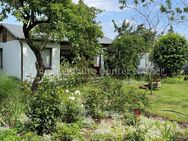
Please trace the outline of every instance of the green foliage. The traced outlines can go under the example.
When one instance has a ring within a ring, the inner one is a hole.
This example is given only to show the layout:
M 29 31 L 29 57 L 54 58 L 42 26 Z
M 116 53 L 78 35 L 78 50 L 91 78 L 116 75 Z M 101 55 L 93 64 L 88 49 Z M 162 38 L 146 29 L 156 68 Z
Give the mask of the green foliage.
M 46 79 L 41 85 L 38 90 L 36 94 L 30 98 L 26 115 L 31 119 L 31 125 L 34 130 L 36 130 L 38 134 L 49 133 L 53 132 L 54 131 L 56 127 L 56 123 L 61 116 L 60 107 L 61 99 L 60 101 L 60 96 L 57 91 L 57 90 L 56 86 L 55 88 L 52 82 L 51 83 Z
M 146 44 L 145 40 L 142 36 L 134 34 L 125 34 L 121 36 L 116 38 L 113 43 L 113 45 L 112 58 L 108 59 L 110 60 L 110 67 L 112 67 L 116 69 L 119 69 L 125 73 L 122 75 L 130 75 L 135 73 L 140 62 L 140 58 L 143 56 L 146 51 Z
M 79 128 L 78 124 L 74 123 L 76 124 L 62 124 L 57 127 L 57 129 L 56 133 L 54 133 L 52 138 L 53 138 L 54 141 L 60 141 L 58 140 L 67 141 L 72 141 L 74 140 L 83 141 L 83 138 L 81 134 L 80 133 L 80 126 Z
M 9 76 L 0 72 L 0 89 L 1 87 L 0 92 L 0 100 L 1 98 L 0 104 L 4 101 L 8 99 L 10 97 L 12 97 L 19 94 L 19 79 L 18 81 L 15 77 Z
M 104 93 L 101 89 L 95 88 L 87 88 L 87 91 L 85 95 L 84 96 L 84 105 L 86 110 L 86 114 L 91 116 L 91 117 L 95 119 L 99 119 L 103 117 L 104 117 L 104 112 L 105 106 L 104 101 L 106 98 L 105 94 Z
M 23 100 L 19 97 L 12 99 L 8 102 L 5 104 L 3 108 L 1 108 L 0 113 L 0 115 L 3 121 L 3 124 L 13 127 L 18 126 L 20 126 L 21 123 L 20 120 L 21 113 L 22 115 L 25 111 L 25 107 L 26 107 L 24 103 L 23 104 Z
M 178 77 L 168 77 L 164 79 L 162 79 L 162 83 L 173 84 L 183 83 L 184 82 L 184 78 L 180 76 Z
M 20 136 L 20 140 L 23 141 L 41 141 L 42 139 L 42 137 L 37 135 L 36 134 L 32 132 L 29 132 L 27 133 L 22 136 Z
M 144 137 L 144 133 L 146 133 L 141 129 L 137 128 L 136 131 L 132 132 L 133 133 L 129 133 L 125 136 L 124 140 L 127 141 L 145 141 Z
M 77 5 L 73 4 L 71 5 L 69 4 L 66 9 L 57 4 L 53 5 L 53 10 L 59 15 L 56 17 L 62 21 L 57 23 L 59 28 L 61 32 L 61 34 L 65 34 L 66 38 L 67 37 L 74 48 L 73 52 L 77 54 L 78 55 L 84 56 L 84 55 L 88 56 L 95 55 L 100 50 L 100 46 L 98 42 L 98 38 L 102 36 L 102 32 L 98 22 L 95 19 L 97 14 L 101 12 L 101 11 L 95 8 L 91 7 L 91 8 L 86 5 L 83 1 L 79 1 Z M 77 14 L 79 11 L 79 15 Z
M 71 45 L 74 47 L 73 51 L 78 55 L 86 55 L 90 56 L 98 53 L 100 49 L 100 45 L 97 38 L 102 37 L 102 32 L 98 22 L 95 20 L 96 16 L 100 11 L 92 7 L 90 7 L 83 3 L 83 1 L 81 0 L 76 4 L 71 0 L 66 0 L 41 1 L 35 0 L 31 1 L 27 0 L 16 0 L 13 2 L 10 0 L 2 0 L 0 4 L 1 7 L 0 12 L 2 15 L 0 19 L 6 18 L 10 15 L 14 16 L 19 21 L 23 23 L 23 32 L 26 42 L 33 52 L 36 58 L 37 68 L 37 74 L 35 80 L 33 83 L 31 88 L 33 92 L 37 91 L 39 83 L 44 76 L 45 70 L 45 66 L 43 61 L 41 52 L 46 46 L 49 41 L 49 39 L 55 41 L 60 41 L 58 42 L 64 41 L 66 37 Z
M 122 114 L 126 112 L 130 113 L 134 113 L 133 112 L 134 109 L 138 109 L 142 111 L 144 111 L 145 107 L 147 106 L 148 100 L 146 96 L 143 92 L 135 90 L 134 89 L 136 88 L 130 88 L 126 87 L 124 91 L 124 89 L 122 89 L 122 81 L 117 79 L 109 78 L 105 78 L 96 83 L 86 87 L 88 88 L 85 90 L 84 99 L 84 104 L 86 111 L 86 113 L 94 118 L 100 119 L 100 118 L 105 116 L 109 116 L 114 113 Z
M 125 92 L 123 93 L 125 93 L 124 97 L 126 100 L 124 104 L 125 105 L 122 105 L 124 109 L 124 115 L 123 113 L 124 121 L 127 125 L 135 125 L 137 122 L 137 118 L 135 114 L 134 115 L 134 110 L 138 110 L 143 113 L 147 107 L 148 105 L 148 97 L 147 99 L 146 94 L 139 90 L 138 90 L 134 87 L 125 87 Z
M 42 137 L 35 134 L 36 133 L 29 132 L 21 136 L 22 135 L 19 135 L 16 129 L 0 129 L 0 140 L 3 141 L 41 141 L 42 139 Z
M 123 83 L 122 80 L 115 79 L 115 78 L 106 77 L 99 83 L 101 87 L 101 88 L 104 93 L 106 98 L 104 99 L 106 100 L 105 107 L 106 105 L 105 110 L 108 111 L 110 113 L 121 113 L 123 112 L 123 108 L 122 106 L 126 100 L 124 97 L 124 94 L 122 90 Z
M 187 42 L 185 38 L 177 34 L 173 33 L 168 33 L 168 34 L 161 37 L 159 39 L 156 43 L 153 55 L 154 62 L 159 69 L 164 73 L 165 73 L 169 76 L 176 75 L 180 73 L 188 58 L 188 46 Z
M 91 69 L 92 63 L 92 61 L 88 60 L 84 57 L 73 60 L 73 63 L 69 63 L 68 61 L 63 61 L 61 67 L 61 76 L 60 85 L 62 85 L 66 88 L 74 87 L 90 81 L 92 77 L 94 77 L 96 74 L 95 70 L 92 67 Z M 75 62 L 77 63 L 74 63 Z
M 7 126 L 7 125 L 13 127 L 17 125 L 15 124 L 19 124 L 19 118 L 21 114 L 25 111 L 25 99 L 26 95 L 21 92 L 20 87 L 20 82 L 16 78 L 0 73 L 0 100 L 1 98 L 0 105 L 0 116 L 2 119 L 3 124 Z M 0 124 L 2 124 L 1 121 Z
M 0 140 L 3 141 L 20 141 L 20 139 L 18 135 L 17 136 L 17 131 L 14 129 L 8 130 L 10 129 L 6 129 L 2 130 L 1 128 L 0 133 Z
M 115 112 L 119 112 L 118 113 L 122 112 L 122 105 L 121 105 L 124 101 L 124 99 L 121 91 L 122 83 L 122 82 L 116 79 L 105 77 L 107 78 L 103 78 L 95 83 L 89 86 L 88 87 L 84 95 L 84 103 L 86 111 L 86 113 L 94 118 L 99 119 L 107 114 L 111 114 Z
M 185 131 L 181 130 L 179 126 L 175 123 L 167 121 L 162 121 L 151 119 L 152 118 L 141 117 L 140 120 L 141 121 L 136 124 L 138 125 L 132 126 L 126 126 L 126 130 L 125 132 L 124 139 L 127 141 L 159 141 L 157 140 L 166 141 L 175 141 L 181 136 L 183 137 Z
M 107 134 L 100 133 L 102 134 L 94 134 L 92 138 L 92 141 L 102 141 L 100 140 L 105 141 L 122 141 L 120 140 L 115 139 L 115 137 L 110 133 L 105 133 Z
M 80 91 L 78 91 L 78 90 L 73 93 L 67 92 L 65 93 L 60 91 L 63 91 L 60 89 L 59 91 L 61 94 L 64 93 L 61 98 L 61 108 L 60 106 L 61 112 L 61 121 L 65 123 L 71 123 L 80 122 L 78 121 L 82 120 L 83 116 L 83 111 L 84 111 L 82 103 L 80 96 Z

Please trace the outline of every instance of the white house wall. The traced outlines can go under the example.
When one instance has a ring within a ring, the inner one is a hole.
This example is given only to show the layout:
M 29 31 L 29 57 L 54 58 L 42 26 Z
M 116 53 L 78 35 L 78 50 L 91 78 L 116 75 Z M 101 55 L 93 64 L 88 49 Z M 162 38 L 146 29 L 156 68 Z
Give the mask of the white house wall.
M 2 71 L 8 74 L 15 76 L 20 79 L 21 79 L 21 51 L 20 44 L 18 40 L 11 40 L 13 41 L 1 42 L 0 44 L 0 48 L 4 49 L 3 50 L 3 66 Z
M 138 66 L 138 72 L 141 73 L 145 73 L 147 70 L 152 68 L 151 63 L 149 60 L 149 54 L 148 53 L 144 55 L 140 60 L 140 64 Z
M 23 80 L 27 80 L 31 78 L 34 78 L 36 74 L 36 65 L 35 67 L 36 58 L 33 52 L 25 42 L 23 42 Z M 52 65 L 51 69 L 47 69 L 45 73 L 45 76 L 55 75 L 59 75 L 60 73 L 60 44 L 56 43 L 49 43 L 48 45 L 47 43 L 47 48 L 52 48 Z

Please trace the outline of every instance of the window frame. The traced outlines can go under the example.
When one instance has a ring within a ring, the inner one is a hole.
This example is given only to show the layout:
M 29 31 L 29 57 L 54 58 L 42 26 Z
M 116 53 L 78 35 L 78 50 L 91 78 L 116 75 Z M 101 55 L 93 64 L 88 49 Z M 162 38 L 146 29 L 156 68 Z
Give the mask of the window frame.
M 48 48 L 45 48 L 42 50 L 43 52 L 44 50 L 49 50 L 50 51 L 50 64 L 49 64 L 49 67 L 45 66 L 45 64 L 44 64 L 45 69 L 49 70 L 52 69 L 52 48 L 49 47 Z M 43 63 L 44 63 L 44 59 L 43 59 Z M 43 58 L 43 57 L 42 58 Z

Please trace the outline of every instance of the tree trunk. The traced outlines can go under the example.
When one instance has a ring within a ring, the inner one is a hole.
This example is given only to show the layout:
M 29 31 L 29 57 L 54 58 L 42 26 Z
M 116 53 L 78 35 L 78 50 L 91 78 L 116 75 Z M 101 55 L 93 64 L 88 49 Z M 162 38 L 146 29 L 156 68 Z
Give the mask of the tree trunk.
M 45 67 L 43 61 L 43 59 L 41 53 L 41 49 L 37 46 L 39 45 L 35 44 L 36 41 L 31 38 L 29 33 L 34 26 L 32 25 L 29 26 L 26 24 L 23 25 L 23 30 L 25 37 L 26 42 L 33 52 L 34 52 L 36 59 L 35 66 L 36 64 L 36 70 L 37 72 L 34 80 L 31 87 L 31 90 L 33 94 L 36 93 L 37 89 L 38 90 L 39 85 L 41 81 L 44 76 L 45 71 Z M 45 47 L 44 45 L 43 48 Z
M 36 57 L 36 61 L 35 65 L 36 63 L 36 68 L 37 72 L 34 80 L 32 84 L 31 90 L 34 94 L 38 89 L 38 87 L 43 77 L 45 72 L 45 68 L 42 57 L 41 52 L 37 52 L 36 54 L 34 51 L 34 53 Z
M 36 71 L 37 71 L 36 75 L 31 87 L 31 90 L 33 94 L 37 92 L 36 91 L 38 90 L 39 85 L 41 81 L 44 76 L 45 72 L 45 67 L 43 61 L 42 54 L 41 56 L 41 51 L 39 47 L 34 45 L 36 43 L 32 43 L 35 41 L 30 40 L 26 40 L 26 42 L 34 53 L 36 58 L 36 62 L 35 63 L 36 67 Z

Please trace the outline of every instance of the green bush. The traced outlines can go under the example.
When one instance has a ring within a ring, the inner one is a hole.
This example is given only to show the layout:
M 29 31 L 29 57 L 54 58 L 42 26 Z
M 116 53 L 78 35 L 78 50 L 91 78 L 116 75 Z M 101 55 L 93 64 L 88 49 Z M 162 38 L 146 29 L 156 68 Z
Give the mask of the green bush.
M 78 124 L 74 123 L 75 124 L 62 124 L 58 125 L 56 133 L 54 133 L 52 138 L 54 138 L 51 140 L 58 141 L 71 141 L 75 140 L 79 141 L 83 141 L 83 138 L 81 134 L 80 133 L 80 128 Z
M 122 74 L 116 74 L 119 75 L 126 75 L 124 76 L 134 75 L 137 70 L 138 66 L 139 63 L 141 58 L 146 51 L 148 47 L 147 43 L 143 37 L 137 34 L 122 34 L 122 36 L 118 36 L 114 41 L 112 45 L 113 47 L 111 51 L 110 58 L 109 57 L 110 67 L 113 67 L 114 69 L 118 69 L 122 71 Z
M 108 78 L 106 78 L 102 79 L 93 84 L 89 85 L 87 85 L 87 89 L 85 90 L 84 99 L 84 103 L 86 111 L 86 113 L 94 118 L 98 118 L 99 119 L 105 116 L 109 116 L 112 114 L 116 113 L 121 115 L 128 111 L 132 113 L 134 109 L 138 109 L 142 111 L 144 111 L 144 110 L 148 103 L 148 100 L 146 96 L 143 92 L 131 87 L 123 87 L 122 80 L 115 79 L 106 77 Z
M 83 106 L 80 96 L 80 92 L 81 91 L 77 90 L 73 93 L 72 93 L 67 90 L 66 94 L 64 91 L 65 90 L 59 89 L 59 94 L 60 92 L 62 96 L 61 101 L 61 108 L 60 106 L 62 116 L 61 117 L 61 121 L 67 123 L 74 123 L 79 121 L 82 120 L 84 112 Z M 62 94 L 63 92 L 63 96 Z
M 123 111 L 122 103 L 123 105 L 126 100 L 124 97 L 124 94 L 122 90 L 123 83 L 122 80 L 117 79 L 108 77 L 106 77 L 98 84 L 100 85 L 103 92 L 105 93 L 106 97 L 105 110 L 110 112 L 111 113 L 122 113 Z
M 148 105 L 149 102 L 147 97 L 145 93 L 144 92 L 139 90 L 132 86 L 126 86 L 124 89 L 124 93 L 125 93 L 124 97 L 126 100 L 123 105 L 122 105 L 124 109 L 124 114 L 123 112 L 124 118 L 124 122 L 129 125 L 135 125 L 137 121 L 136 117 L 134 113 L 134 110 L 138 110 L 143 113 Z
M 86 112 L 86 115 L 90 116 L 95 119 L 99 119 L 105 116 L 105 104 L 106 96 L 104 92 L 99 88 L 95 88 L 97 87 L 93 88 L 88 88 L 88 89 L 85 95 L 84 96 L 84 104 Z
M 165 35 L 159 38 L 160 39 L 156 42 L 153 55 L 155 65 L 161 70 L 161 72 L 166 74 L 169 76 L 180 74 L 188 58 L 188 45 L 186 40 L 185 37 L 179 35 L 174 33 L 169 33 Z
M 164 79 L 162 79 L 162 83 L 173 84 L 181 83 L 184 82 L 184 78 L 180 76 L 181 77 L 168 77 Z
M 74 61 L 77 63 L 70 63 L 67 61 L 66 60 L 62 62 L 61 71 L 61 77 L 60 84 L 64 86 L 66 88 L 74 87 L 87 82 L 91 80 L 92 77 L 96 75 L 96 71 L 91 67 L 92 65 L 92 61 L 88 60 L 84 57 Z
M 123 94 L 121 89 L 122 87 L 122 82 L 117 79 L 106 77 L 87 87 L 87 90 L 86 90 L 84 95 L 85 107 L 87 114 L 93 117 L 94 118 L 99 119 L 103 117 L 107 114 L 109 115 L 114 113 L 114 112 L 118 113 L 122 112 L 122 108 L 123 109 L 121 104 L 124 103 L 125 98 L 124 100 Z
M 18 135 L 17 134 L 17 130 L 13 129 L 0 129 L 0 140 L 3 141 L 20 141 L 20 139 Z
M 0 141 L 41 141 L 42 139 L 42 137 L 35 134 L 36 133 L 29 132 L 25 134 L 21 135 L 17 133 L 19 132 L 15 129 L 0 129 Z
M 37 133 L 41 135 L 41 134 L 46 133 L 50 133 L 54 131 L 56 127 L 56 123 L 59 119 L 61 117 L 60 106 L 61 101 L 60 96 L 57 91 L 57 88 L 53 86 L 53 83 L 50 83 L 48 79 L 47 80 L 46 78 L 40 86 L 36 94 L 30 98 L 26 115 L 31 119 L 31 125 L 33 129 L 37 131 Z
M 32 132 L 29 132 L 21 136 L 20 137 L 20 141 L 41 141 L 42 139 L 42 137 L 37 135 L 36 134 Z

